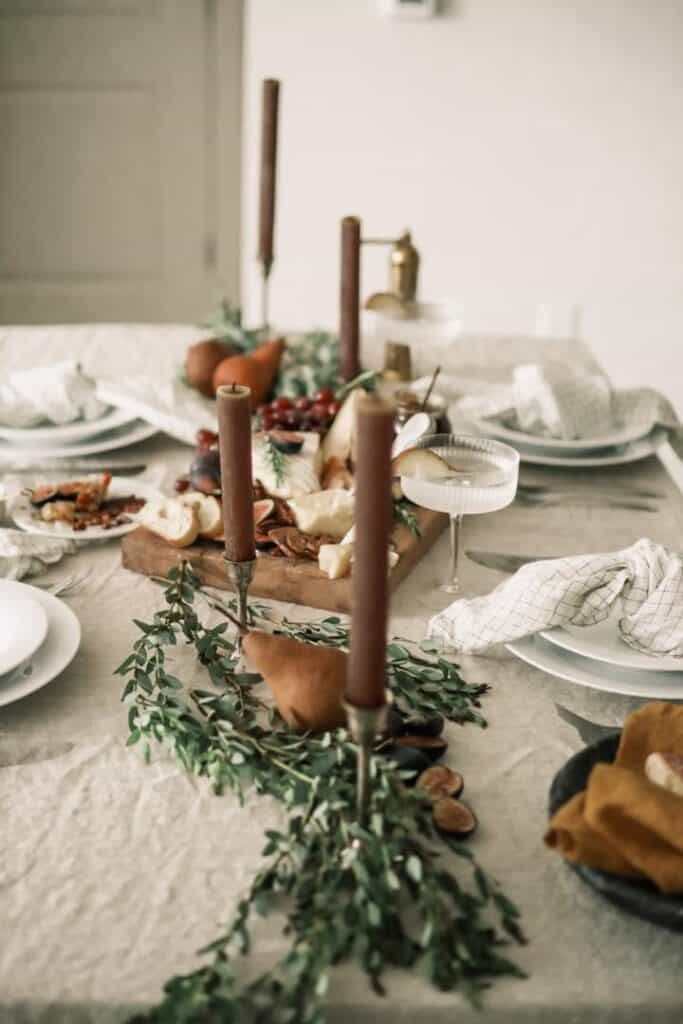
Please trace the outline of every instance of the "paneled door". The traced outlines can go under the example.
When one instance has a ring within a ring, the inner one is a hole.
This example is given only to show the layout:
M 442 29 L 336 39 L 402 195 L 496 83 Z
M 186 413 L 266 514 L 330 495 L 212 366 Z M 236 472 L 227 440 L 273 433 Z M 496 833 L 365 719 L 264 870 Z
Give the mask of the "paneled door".
M 238 298 L 241 34 L 241 0 L 0 0 L 0 323 L 162 320 L 197 321 L 209 312 L 219 293 Z

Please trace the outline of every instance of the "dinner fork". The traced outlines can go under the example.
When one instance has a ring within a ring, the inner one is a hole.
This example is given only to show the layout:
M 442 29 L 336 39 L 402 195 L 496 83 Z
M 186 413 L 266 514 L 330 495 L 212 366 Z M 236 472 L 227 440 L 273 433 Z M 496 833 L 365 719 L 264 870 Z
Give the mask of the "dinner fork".
M 518 503 L 527 507 L 554 507 L 564 505 L 573 505 L 653 512 L 658 512 L 658 506 L 650 502 L 639 500 L 630 500 L 630 496 L 622 498 L 579 491 L 553 492 L 549 491 L 543 494 L 529 493 L 518 489 L 516 499 Z
M 632 498 L 657 500 L 666 497 L 662 492 L 644 489 L 633 489 L 629 487 L 628 492 L 605 489 L 600 490 L 584 489 L 571 485 L 565 488 L 561 486 L 551 487 L 544 484 L 537 484 L 521 482 L 518 485 L 518 493 L 522 492 L 526 494 L 539 496 L 575 494 L 584 496 L 599 495 L 617 500 L 622 499 L 628 500 Z
M 63 597 L 70 596 L 86 582 L 92 574 L 92 569 L 88 568 L 79 573 L 75 573 L 59 580 L 46 583 L 35 583 L 35 585 L 56 597 Z

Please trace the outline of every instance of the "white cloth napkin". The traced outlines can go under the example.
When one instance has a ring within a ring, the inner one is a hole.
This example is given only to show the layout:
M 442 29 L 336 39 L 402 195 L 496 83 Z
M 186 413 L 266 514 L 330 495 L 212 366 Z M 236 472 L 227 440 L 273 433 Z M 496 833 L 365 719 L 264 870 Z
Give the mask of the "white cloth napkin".
M 61 560 L 64 555 L 75 553 L 77 549 L 75 542 L 69 539 L 54 538 L 26 533 L 18 530 L 0 529 L 0 577 L 17 580 L 44 572 L 48 566 Z
M 511 428 L 536 436 L 572 440 L 604 436 L 626 427 L 634 427 L 645 435 L 657 425 L 673 428 L 680 427 L 678 417 L 668 400 L 652 389 L 613 390 L 605 374 L 564 363 L 551 361 L 541 364 L 515 365 L 506 381 L 489 382 L 485 380 L 442 374 L 439 378 L 439 390 L 450 398 L 449 417 L 455 429 L 471 419 L 493 419 Z M 426 378 L 413 383 L 412 387 L 418 393 L 428 382 Z
M 59 425 L 70 423 L 80 419 L 89 421 L 99 418 L 107 408 L 95 395 L 95 381 L 83 374 L 76 362 L 65 362 L 11 373 L 6 384 L 0 386 L 0 421 L 3 425 L 18 428 L 31 428 L 47 422 Z
M 218 428 L 214 402 L 192 389 L 180 379 L 141 377 L 125 377 L 116 381 L 99 381 L 97 389 L 98 397 L 109 405 L 128 411 L 179 441 L 192 446 L 196 445 L 196 434 L 199 429 L 208 429 L 216 432 Z
M 619 628 L 623 640 L 633 648 L 652 655 L 683 656 L 683 560 L 680 555 L 647 539 L 641 539 L 629 548 L 615 553 L 582 555 L 529 563 L 486 596 L 469 600 L 458 600 L 429 621 L 429 636 L 441 639 L 463 653 L 480 653 L 495 644 L 511 642 L 549 628 L 570 623 L 579 626 L 595 624 L 607 618 L 618 600 L 622 601 Z

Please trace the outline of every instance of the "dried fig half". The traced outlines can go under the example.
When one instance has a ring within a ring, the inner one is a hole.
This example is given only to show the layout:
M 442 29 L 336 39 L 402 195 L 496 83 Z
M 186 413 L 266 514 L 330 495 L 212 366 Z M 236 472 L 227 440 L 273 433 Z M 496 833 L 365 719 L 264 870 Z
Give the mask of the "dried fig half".
M 478 824 L 475 815 L 467 805 L 462 802 L 451 797 L 440 797 L 434 804 L 432 813 L 435 825 L 439 830 L 459 838 L 466 838 L 474 832 Z
M 462 775 L 444 765 L 432 765 L 421 774 L 417 781 L 417 788 L 425 791 L 435 800 L 445 796 L 456 798 L 462 793 L 464 786 L 464 780 Z

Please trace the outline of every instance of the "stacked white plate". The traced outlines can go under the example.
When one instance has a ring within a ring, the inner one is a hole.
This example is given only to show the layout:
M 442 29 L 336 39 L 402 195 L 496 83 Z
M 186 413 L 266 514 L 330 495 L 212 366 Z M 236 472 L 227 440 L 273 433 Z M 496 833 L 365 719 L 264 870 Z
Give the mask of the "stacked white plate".
M 27 428 L 13 428 L 0 425 L 0 463 L 14 459 L 40 459 L 78 457 L 98 454 L 126 447 L 145 440 L 157 432 L 157 428 L 135 417 L 135 415 L 120 409 L 108 409 L 99 419 L 88 421 L 82 420 L 61 426 L 49 425 Z
M 618 627 L 620 612 L 616 608 L 610 618 L 594 626 L 581 627 L 569 625 L 555 628 L 507 645 L 510 651 L 525 662 L 563 680 L 604 692 L 649 699 L 683 700 L 683 658 L 649 655 L 634 650 L 621 638 Z
M 42 590 L 16 581 L 0 580 L 0 706 L 14 702 L 46 685 L 59 675 L 71 662 L 80 645 L 81 631 L 78 620 L 72 611 L 56 597 Z
M 518 449 L 522 462 L 540 465 L 582 469 L 615 466 L 631 463 L 651 456 L 668 436 L 663 428 L 647 428 L 641 419 L 629 425 L 624 425 L 605 435 L 573 441 L 537 436 L 510 429 L 494 419 L 479 418 L 472 421 L 477 430 L 491 437 L 505 442 Z

